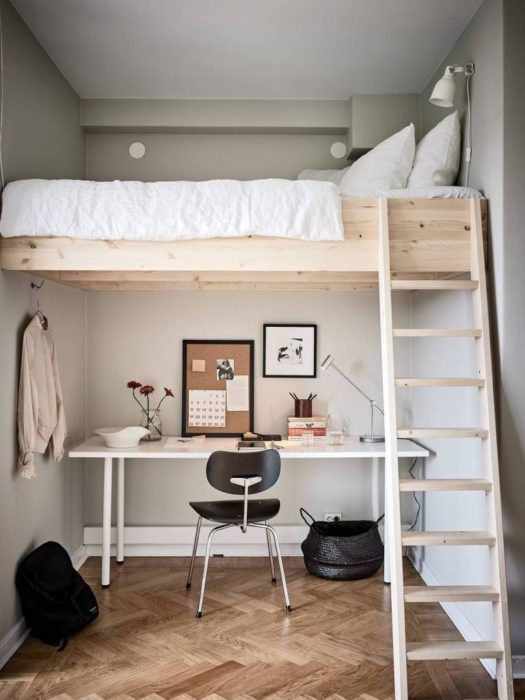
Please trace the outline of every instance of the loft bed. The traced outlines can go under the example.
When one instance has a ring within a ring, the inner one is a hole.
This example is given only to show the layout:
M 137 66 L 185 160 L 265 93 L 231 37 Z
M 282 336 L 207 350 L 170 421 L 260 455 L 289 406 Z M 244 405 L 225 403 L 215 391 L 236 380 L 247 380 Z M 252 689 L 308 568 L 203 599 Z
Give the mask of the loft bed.
M 485 242 L 487 230 L 487 202 L 483 199 L 387 199 L 385 208 L 381 207 L 382 198 L 341 197 L 341 205 L 344 239 L 333 241 L 309 241 L 285 238 L 247 236 L 240 238 L 212 238 L 196 240 L 93 240 L 48 236 L 18 236 L 1 239 L 2 269 L 25 272 L 86 290 L 353 290 L 377 288 L 380 226 L 389 237 L 392 277 L 396 279 L 442 280 L 468 274 L 471 265 L 470 233 L 473 217 L 479 214 Z

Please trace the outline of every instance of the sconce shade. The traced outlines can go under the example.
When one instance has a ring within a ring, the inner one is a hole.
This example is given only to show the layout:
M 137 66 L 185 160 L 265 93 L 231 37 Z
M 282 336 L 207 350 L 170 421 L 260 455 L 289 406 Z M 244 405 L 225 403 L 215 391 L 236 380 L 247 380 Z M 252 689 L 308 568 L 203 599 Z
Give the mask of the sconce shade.
M 440 107 L 447 108 L 452 107 L 454 103 L 455 88 L 454 73 L 446 72 L 444 76 L 440 79 L 436 83 L 430 98 L 430 103 Z

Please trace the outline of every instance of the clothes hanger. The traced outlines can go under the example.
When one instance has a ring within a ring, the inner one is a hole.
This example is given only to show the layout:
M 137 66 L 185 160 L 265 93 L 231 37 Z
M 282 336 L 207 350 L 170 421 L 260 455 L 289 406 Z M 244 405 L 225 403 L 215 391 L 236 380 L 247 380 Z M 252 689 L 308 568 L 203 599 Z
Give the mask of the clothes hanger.
M 36 307 L 37 305 L 36 315 L 39 319 L 43 330 L 47 330 L 48 326 L 48 319 L 43 313 L 40 308 L 39 301 L 39 291 L 44 284 L 45 280 L 42 280 L 39 286 L 36 282 L 31 282 L 31 288 L 36 290 Z

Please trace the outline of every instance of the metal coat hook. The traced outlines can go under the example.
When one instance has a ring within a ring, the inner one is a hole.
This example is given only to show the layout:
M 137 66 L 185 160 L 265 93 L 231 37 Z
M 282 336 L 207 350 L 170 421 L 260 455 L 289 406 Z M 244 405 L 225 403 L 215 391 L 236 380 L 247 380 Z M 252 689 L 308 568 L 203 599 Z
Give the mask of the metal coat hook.
M 48 326 L 48 322 L 47 318 L 43 313 L 40 308 L 39 299 L 39 290 L 43 287 L 45 280 L 42 280 L 40 284 L 38 284 L 32 281 L 30 284 L 31 288 L 36 290 L 36 303 L 37 309 L 36 314 L 38 317 L 44 330 L 47 330 Z

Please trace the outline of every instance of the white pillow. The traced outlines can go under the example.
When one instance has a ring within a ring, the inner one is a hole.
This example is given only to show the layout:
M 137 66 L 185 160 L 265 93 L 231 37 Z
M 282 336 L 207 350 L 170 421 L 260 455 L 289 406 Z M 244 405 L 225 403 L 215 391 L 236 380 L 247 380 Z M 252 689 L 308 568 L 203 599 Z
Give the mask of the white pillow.
M 385 190 L 405 188 L 413 164 L 415 151 L 415 137 L 414 124 L 410 125 L 380 143 L 374 148 L 356 161 L 345 174 L 340 184 L 341 194 L 345 195 L 345 191 L 351 191 L 368 189 L 377 190 Z
M 408 188 L 414 188 L 440 186 L 449 186 L 455 183 L 460 163 L 461 131 L 457 110 L 443 119 L 430 131 L 423 137 L 417 146 L 413 168 L 408 179 Z
M 306 169 L 301 171 L 297 176 L 297 180 L 329 181 L 339 185 L 342 179 L 350 166 L 342 169 Z

